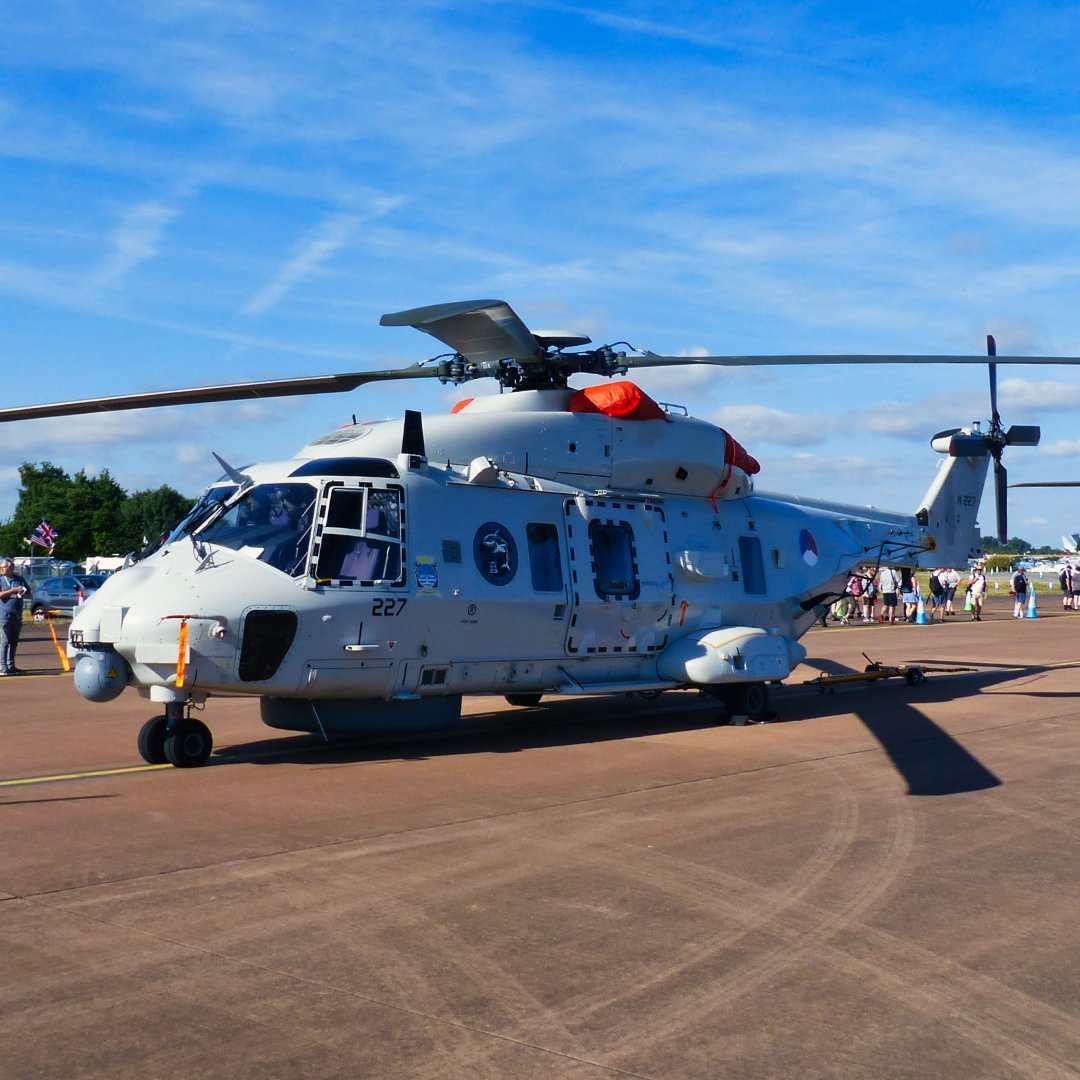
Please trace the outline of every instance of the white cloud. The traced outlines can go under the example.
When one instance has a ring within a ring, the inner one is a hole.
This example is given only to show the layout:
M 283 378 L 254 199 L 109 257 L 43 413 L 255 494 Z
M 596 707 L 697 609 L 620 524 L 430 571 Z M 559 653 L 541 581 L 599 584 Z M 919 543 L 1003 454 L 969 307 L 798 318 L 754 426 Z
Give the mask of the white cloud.
M 177 210 L 155 202 L 146 202 L 131 208 L 122 215 L 120 223 L 110 238 L 111 250 L 92 277 L 95 284 L 101 286 L 114 285 L 123 280 L 135 267 L 158 254 L 160 241 L 166 228 L 177 215 Z
M 303 280 L 314 275 L 348 242 L 361 220 L 355 214 L 338 214 L 324 221 L 300 242 L 292 257 L 282 266 L 272 281 L 256 294 L 241 311 L 245 315 L 261 315 L 276 305 Z
M 1057 440 L 1053 443 L 1041 445 L 1038 452 L 1041 457 L 1076 459 L 1078 464 L 1077 472 L 1080 473 L 1080 439 L 1073 440 Z
M 1001 380 L 999 376 L 999 409 L 1013 411 L 1027 410 L 1048 411 L 1074 410 L 1080 407 L 1080 384 L 1054 380 L 1038 382 L 1016 378 L 1012 378 Z
M 753 405 L 732 405 L 722 407 L 710 415 L 709 419 L 729 431 L 739 441 L 749 448 L 756 442 L 778 443 L 783 445 L 800 446 L 823 443 L 828 439 L 835 420 L 816 414 L 799 415 L 767 406 Z

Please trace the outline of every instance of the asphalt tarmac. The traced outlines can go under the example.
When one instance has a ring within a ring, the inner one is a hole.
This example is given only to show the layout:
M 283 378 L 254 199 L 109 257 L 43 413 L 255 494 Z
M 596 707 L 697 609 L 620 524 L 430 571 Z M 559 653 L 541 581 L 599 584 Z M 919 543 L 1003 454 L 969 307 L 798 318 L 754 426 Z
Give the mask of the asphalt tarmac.
M 336 746 L 263 728 L 254 702 L 213 700 L 205 711 L 219 748 L 202 770 L 144 766 L 135 749 L 137 728 L 155 709 L 129 691 L 111 706 L 84 703 L 62 672 L 46 626 L 28 626 L 18 663 L 35 674 L 0 680 L 0 963 L 0 1076 L 19 1078 L 655 1077 L 1062 1078 L 1080 1076 L 1080 616 L 1061 612 L 1058 598 L 1041 594 L 1039 618 L 1017 622 L 995 596 L 981 624 L 958 616 L 943 625 L 814 629 L 804 640 L 811 658 L 773 698 L 777 719 L 762 725 L 714 726 L 715 708 L 699 694 L 548 700 L 534 710 L 469 698 L 473 732 L 458 737 Z M 870 660 L 973 669 L 931 675 L 921 687 L 894 680 L 820 691 L 802 680 L 863 667 Z

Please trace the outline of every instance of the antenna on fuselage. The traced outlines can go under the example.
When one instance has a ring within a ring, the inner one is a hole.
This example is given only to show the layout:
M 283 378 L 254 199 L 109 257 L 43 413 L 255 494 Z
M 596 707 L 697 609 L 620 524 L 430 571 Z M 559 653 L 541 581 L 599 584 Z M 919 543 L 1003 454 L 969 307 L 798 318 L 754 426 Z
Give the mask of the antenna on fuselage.
M 426 458 L 426 453 L 422 419 L 422 415 L 419 411 L 408 410 L 404 411 L 401 454 L 420 459 Z

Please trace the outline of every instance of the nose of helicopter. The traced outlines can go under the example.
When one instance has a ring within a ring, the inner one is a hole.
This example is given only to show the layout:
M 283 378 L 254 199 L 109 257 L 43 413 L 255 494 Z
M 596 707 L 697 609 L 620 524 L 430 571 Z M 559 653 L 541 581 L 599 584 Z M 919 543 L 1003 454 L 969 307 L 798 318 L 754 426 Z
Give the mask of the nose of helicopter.
M 230 589 L 223 590 L 212 572 L 200 571 L 181 548 L 171 560 L 164 554 L 114 575 L 74 616 L 69 633 L 68 654 L 76 658 L 76 689 L 90 700 L 110 700 L 118 678 L 143 688 L 168 688 L 170 696 L 186 696 L 197 683 L 213 678 L 215 668 L 231 669 L 237 646 L 229 627 L 235 627 L 246 596 L 259 595 L 258 584 L 247 579 L 262 577 L 268 567 L 239 560 L 229 569 Z M 113 659 L 120 660 L 119 671 L 110 666 Z

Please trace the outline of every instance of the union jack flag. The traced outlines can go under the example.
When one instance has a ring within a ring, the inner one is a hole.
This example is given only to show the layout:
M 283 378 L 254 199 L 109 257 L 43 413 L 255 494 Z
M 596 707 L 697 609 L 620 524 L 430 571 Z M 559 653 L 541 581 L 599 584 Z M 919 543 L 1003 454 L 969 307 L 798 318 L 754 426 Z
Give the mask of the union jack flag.
M 58 534 L 44 519 L 36 528 L 30 539 L 31 543 L 43 548 L 47 548 L 50 552 L 54 549 Z

